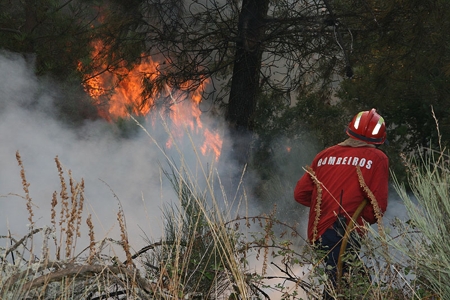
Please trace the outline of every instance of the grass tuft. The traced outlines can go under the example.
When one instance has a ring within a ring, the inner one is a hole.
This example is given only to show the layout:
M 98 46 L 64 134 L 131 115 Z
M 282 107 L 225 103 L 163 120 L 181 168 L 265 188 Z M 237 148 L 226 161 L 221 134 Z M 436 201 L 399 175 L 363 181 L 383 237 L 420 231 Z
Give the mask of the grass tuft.
M 117 214 L 120 236 L 118 241 L 108 237 L 97 241 L 91 212 L 85 217 L 84 180 L 76 181 L 70 170 L 66 171 L 57 156 L 55 160 L 61 190 L 52 192 L 49 227 L 35 228 L 33 206 L 22 158 L 16 153 L 28 214 L 29 232 L 19 240 L 8 234 L 0 237 L 7 241 L 7 246 L 0 249 L 0 299 L 272 299 L 321 299 L 324 287 L 337 299 L 450 299 L 450 290 L 448 286 L 450 263 L 450 249 L 445 239 L 450 235 L 450 156 L 441 151 L 420 150 L 420 158 L 406 160 L 413 194 L 408 193 L 403 183 L 395 181 L 396 190 L 406 205 L 410 220 L 395 220 L 389 229 L 379 220 L 377 231 L 367 225 L 369 234 L 361 239 L 362 250 L 357 257 L 344 256 L 343 260 L 350 266 L 342 276 L 342 284 L 335 290 L 329 283 L 323 261 L 323 254 L 304 240 L 296 222 L 288 222 L 277 219 L 277 205 L 269 212 L 253 216 L 248 215 L 248 202 L 242 175 L 230 203 L 214 163 L 203 165 L 200 158 L 194 173 L 184 160 L 178 165 L 166 155 L 167 167 L 161 167 L 161 172 L 169 181 L 177 196 L 174 202 L 166 204 L 162 209 L 164 231 L 161 237 L 149 238 L 146 246 L 133 254 L 128 236 L 125 214 L 120 202 Z M 118 245 L 123 251 L 123 259 L 110 255 Z M 42 240 L 42 247 L 37 247 L 36 240 Z M 360 185 L 365 189 L 365 184 L 360 175 Z M 326 190 L 325 186 L 317 182 L 321 189 Z M 85 233 L 86 246 L 82 244 Z M 279 190 L 279 184 L 273 188 Z

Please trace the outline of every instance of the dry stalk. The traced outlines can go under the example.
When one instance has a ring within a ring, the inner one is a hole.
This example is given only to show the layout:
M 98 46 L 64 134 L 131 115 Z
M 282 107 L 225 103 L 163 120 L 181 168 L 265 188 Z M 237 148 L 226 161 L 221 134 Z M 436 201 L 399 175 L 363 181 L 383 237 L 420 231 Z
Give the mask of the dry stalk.
M 52 229 L 54 233 L 55 235 L 56 233 L 56 207 L 58 203 L 57 197 L 57 193 L 58 192 L 54 191 L 52 196 L 51 209 L 51 219 Z M 58 249 L 57 241 L 55 237 L 53 237 L 54 243 L 55 245 L 55 249 Z
M 77 209 L 76 197 L 73 193 L 71 199 L 71 209 L 67 211 L 70 213 L 67 215 L 66 234 L 66 258 L 69 258 L 71 255 L 72 246 L 74 242 L 74 223 L 77 218 L 77 214 L 76 207 Z M 73 187 L 70 191 L 74 191 Z M 72 179 L 71 181 L 70 179 L 71 183 L 72 185 Z
M 63 226 L 64 223 L 66 219 L 65 217 L 66 213 L 67 210 L 68 212 L 68 201 L 67 188 L 65 180 L 63 174 L 63 169 L 58 157 L 59 156 L 56 156 L 55 161 L 57 166 L 59 178 L 60 178 L 61 189 L 60 193 L 61 203 L 61 207 L 59 224 L 60 228 L 60 240 L 59 238 L 60 243 L 57 248 L 56 251 L 56 257 L 58 260 L 60 259 L 61 243 L 63 239 L 63 234 L 65 230 Z
M 360 185 L 365 193 L 366 193 L 373 207 L 378 226 L 379 233 L 382 239 L 381 240 L 382 246 L 386 259 L 389 260 L 389 252 L 388 245 L 386 241 L 386 236 L 383 225 L 382 220 L 383 213 L 382 212 L 374 195 L 365 182 L 363 175 L 359 166 L 357 166 L 356 169 Z M 390 272 L 390 269 L 388 267 L 387 272 Z
M 271 213 L 266 219 L 266 224 L 264 227 L 265 234 L 264 238 L 265 242 L 264 252 L 262 270 L 262 275 L 265 275 L 267 272 L 267 266 L 268 268 L 267 262 L 268 260 L 270 240 L 273 229 L 274 223 L 274 218 L 276 211 L 276 203 Z
M 56 233 L 56 207 L 58 203 L 57 196 L 57 192 L 55 191 L 52 196 L 51 209 L 51 223 L 54 230 Z
M 358 177 L 359 182 L 361 187 L 368 197 L 373 207 L 375 215 L 378 225 L 380 232 L 381 233 L 383 237 L 385 237 L 384 230 L 382 222 L 382 216 L 383 214 L 381 210 L 375 197 L 372 192 L 366 184 L 360 168 L 359 166 L 356 166 L 356 169 Z
M 70 169 L 68 172 L 70 180 L 71 194 L 71 208 L 69 214 L 68 213 L 66 236 L 66 258 L 70 258 L 73 250 L 75 250 L 77 234 L 76 226 L 78 223 L 78 221 L 81 217 L 81 211 L 78 210 L 78 195 L 80 194 L 81 186 L 80 184 L 76 184 L 72 177 Z
M 317 239 L 318 235 L 317 227 L 320 219 L 321 213 L 321 208 L 320 210 L 322 199 L 322 188 L 321 183 L 317 178 L 313 170 L 310 166 L 307 166 L 307 171 L 311 177 L 316 186 L 317 192 L 317 196 L 316 203 L 314 208 L 316 215 L 313 225 L 313 238 L 311 242 L 313 245 Z
M 84 190 L 85 186 L 84 183 L 84 179 L 81 179 L 80 189 L 78 207 L 78 217 L 77 222 L 76 233 L 77 237 L 81 237 L 80 226 L 81 228 L 82 218 L 82 214 L 84 203 Z
M 117 215 L 117 219 L 119 223 L 121 234 L 121 242 L 122 248 L 123 248 L 126 255 L 126 265 L 129 266 L 132 264 L 132 257 L 129 244 L 127 232 L 125 219 L 122 207 L 120 207 L 118 212 Z
M 38 229 L 34 229 L 26 235 L 21 239 L 14 244 L 14 245 L 7 249 L 3 255 L 3 257 L 7 257 L 9 253 L 10 253 L 16 250 L 19 246 L 24 244 L 24 241 L 28 239 L 28 238 L 32 238 L 33 235 L 43 230 L 41 229 L 43 228 L 36 228 Z
M 21 157 L 19 151 L 16 151 L 16 159 L 20 168 L 21 169 L 20 174 L 22 181 L 22 186 L 25 193 L 26 205 L 28 213 L 28 220 L 30 225 L 30 229 L 33 230 L 34 226 L 33 217 L 34 215 L 32 207 L 32 198 L 30 197 L 29 190 L 29 184 L 26 179 L 25 171 Z M 30 264 L 34 262 L 33 247 L 34 245 L 33 240 L 34 234 L 30 236 L 31 241 L 30 245 L 31 243 L 30 249 L 31 257 L 29 261 Z
M 33 222 L 33 218 L 34 214 L 32 208 L 32 200 L 29 193 L 29 189 L 28 188 L 30 184 L 28 183 L 26 179 L 25 172 L 22 160 L 19 151 L 17 151 L 16 154 L 16 159 L 20 168 L 21 169 L 20 174 L 22 181 L 22 186 L 25 193 L 25 198 L 27 202 L 27 205 L 26 203 L 28 214 L 29 212 L 28 220 L 30 223 L 30 228 L 33 228 L 34 223 Z
M 89 265 L 96 254 L 95 244 L 94 227 L 92 221 L 92 216 L 93 215 L 89 214 L 86 220 L 87 225 L 89 229 L 89 237 L 90 241 L 89 248 L 89 255 L 87 261 Z
M 44 264 L 48 262 L 50 257 L 49 245 L 48 245 L 50 238 L 51 233 L 52 235 L 53 229 L 48 227 L 44 229 L 44 236 L 43 240 L 42 253 L 43 258 L 40 260 L 44 262 Z
M 56 252 L 56 257 L 59 261 L 61 257 L 61 252 L 62 244 L 64 240 L 63 237 L 65 237 L 65 258 L 68 259 L 72 257 L 72 255 L 76 249 L 77 238 L 81 236 L 80 230 L 82 221 L 82 214 L 84 203 L 84 179 L 81 180 L 81 183 L 77 183 L 73 178 L 71 170 L 67 171 L 69 176 L 70 198 L 68 194 L 68 190 L 61 162 L 59 160 L 58 156 L 56 156 L 55 160 L 57 167 L 60 180 L 61 190 L 59 194 L 61 199 L 60 203 L 61 205 L 59 225 L 60 229 L 60 233 L 59 246 L 57 243 L 55 238 Z M 56 206 L 58 203 L 56 190 L 53 194 L 51 213 L 51 221 L 56 233 Z
M 71 196 L 72 203 L 75 201 L 74 196 L 75 194 L 76 196 L 77 186 L 76 187 L 75 183 L 73 179 L 71 170 L 68 170 L 69 180 L 69 184 L 71 192 L 72 198 Z
M 57 166 L 59 178 L 60 178 L 61 188 L 60 196 L 63 201 L 68 201 L 67 187 L 66 184 L 63 174 L 63 169 L 58 157 L 59 156 L 56 156 L 55 161 Z M 64 219 L 64 211 L 61 211 L 61 216 L 60 225 L 61 225 Z

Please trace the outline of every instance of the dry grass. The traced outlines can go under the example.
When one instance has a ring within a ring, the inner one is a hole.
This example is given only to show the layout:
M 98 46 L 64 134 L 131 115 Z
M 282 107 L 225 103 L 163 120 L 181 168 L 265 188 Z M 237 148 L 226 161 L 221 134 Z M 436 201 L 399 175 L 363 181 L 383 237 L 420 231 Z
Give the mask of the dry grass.
M 59 175 L 61 188 L 59 192 L 55 191 L 52 196 L 50 214 L 51 227 L 41 228 L 34 228 L 33 218 L 34 214 L 32 202 L 28 189 L 30 185 L 25 178 L 25 170 L 19 151 L 15 155 L 19 164 L 22 181 L 30 224 L 30 232 L 18 241 L 11 236 L 3 236 L 11 241 L 11 246 L 2 252 L 1 261 L 2 271 L 0 277 L 1 282 L 0 299 L 56 299 L 60 298 L 81 299 L 98 299 L 126 295 L 129 299 L 138 298 L 152 293 L 152 286 L 142 278 L 136 268 L 129 268 L 127 262 L 131 262 L 131 255 L 126 233 L 126 228 L 122 210 L 118 214 L 118 219 L 122 235 L 122 241 L 117 242 L 109 239 L 99 242 L 95 240 L 94 227 L 90 213 L 85 220 L 88 228 L 89 244 L 87 248 L 77 252 L 77 243 L 82 234 L 81 230 L 83 221 L 84 195 L 84 179 L 79 183 L 75 181 L 70 170 L 66 172 L 58 158 L 55 158 L 56 166 Z M 105 244 L 112 243 L 121 245 L 128 258 L 125 264 L 112 260 L 101 253 L 106 249 Z M 33 238 L 38 234 L 42 234 L 42 244 L 40 248 L 40 253 L 35 253 L 35 243 Z M 49 243 L 52 239 L 55 249 L 50 249 Z M 56 219 L 58 208 L 60 213 L 58 222 Z M 83 255 L 86 250 L 89 250 L 88 256 Z
M 313 237 L 311 242 L 314 244 L 317 240 L 318 236 L 317 226 L 321 215 L 322 192 L 322 184 L 317 178 L 312 168 L 308 166 L 307 171 L 310 175 L 313 181 L 316 186 L 317 191 L 317 195 L 316 204 L 314 208 L 316 215 L 313 225 Z
M 35 228 L 33 206 L 25 174 L 25 167 L 18 152 L 16 156 L 19 166 L 30 225 L 30 232 L 18 241 L 10 235 L 1 237 L 11 243 L 9 247 L 1 248 L 0 299 L 302 299 L 320 299 L 323 287 L 327 285 L 325 270 L 315 248 L 307 245 L 296 226 L 276 219 L 276 206 L 271 212 L 257 216 L 239 216 L 236 212 L 245 211 L 247 195 L 241 181 L 233 199 L 228 198 L 213 163 L 206 169 L 200 164 L 197 170 L 201 174 L 204 185 L 200 186 L 197 174 L 191 173 L 187 164 L 176 165 L 166 156 L 170 171 L 163 171 L 171 182 L 179 201 L 164 207 L 165 228 L 163 236 L 157 240 L 149 240 L 148 245 L 133 254 L 129 243 L 125 215 L 118 198 L 119 208 L 116 216 L 120 233 L 120 241 L 109 238 L 97 240 L 91 214 L 85 214 L 84 180 L 76 181 L 70 171 L 66 171 L 57 156 L 55 162 L 60 181 L 60 190 L 53 192 L 50 202 L 50 227 Z M 380 234 L 373 233 L 362 241 L 364 250 L 344 278 L 346 289 L 340 291 L 340 299 L 425 299 L 431 294 L 423 281 L 406 279 L 407 273 L 411 268 L 418 279 L 422 274 L 424 257 L 410 261 L 397 261 L 390 250 L 377 251 L 394 240 L 379 222 Z M 109 255 L 118 244 L 123 253 L 124 261 Z M 33 238 L 41 234 L 43 242 L 42 247 L 35 247 Z M 84 222 L 87 227 L 85 235 L 86 245 L 80 245 L 84 233 L 82 229 Z M 447 182 L 442 182 L 433 177 L 439 186 L 446 187 Z M 436 187 L 426 195 L 443 192 Z M 433 294 L 438 300 L 441 295 L 438 290 Z M 441 258 L 446 258 L 445 253 L 438 252 Z M 442 174 L 433 169 L 433 176 Z M 303 247 L 298 247 L 298 240 L 302 241 Z M 437 278 L 434 287 L 439 287 Z
M 319 299 L 326 280 L 321 262 L 316 259 L 313 247 L 297 248 L 294 241 L 302 238 L 296 227 L 275 219 L 276 207 L 270 213 L 259 216 L 234 216 L 220 204 L 212 181 L 218 182 L 222 202 L 227 199 L 219 180 L 213 179 L 213 169 L 205 170 L 209 185 L 201 189 L 186 168 L 170 168 L 171 172 L 165 172 L 178 194 L 179 202 L 164 208 L 166 222 L 165 235 L 158 241 L 149 241 L 148 245 L 134 254 L 131 253 L 124 213 L 119 203 L 117 218 L 121 235 L 119 242 L 108 238 L 96 241 L 91 214 L 84 218 L 84 181 L 76 182 L 70 171 L 65 172 L 61 162 L 55 158 L 61 189 L 51 195 L 50 228 L 30 228 L 30 232 L 19 241 L 10 236 L 3 237 L 12 241 L 12 245 L 2 252 L 2 264 L 0 298 L 5 299 L 31 298 L 42 299 L 222 299 L 301 299 L 305 294 L 310 299 Z M 355 266 L 355 270 L 363 268 L 372 277 L 344 274 L 344 280 L 349 288 L 341 292 L 348 299 L 409 299 L 421 299 L 402 274 L 406 266 L 395 265 L 396 274 L 386 275 L 394 266 L 385 264 Z M 106 256 L 108 244 L 122 247 L 125 258 L 123 262 L 114 257 Z M 82 236 L 81 225 L 84 221 L 87 225 L 88 244 L 83 250 L 77 252 L 77 241 Z M 36 234 L 42 234 L 44 243 L 38 256 L 29 243 Z M 366 251 L 359 262 L 375 260 L 387 256 L 377 256 L 375 251 Z M 369 250 L 379 247 L 376 241 L 368 239 L 364 245 Z M 28 187 L 23 164 L 20 163 L 22 183 Z M 53 239 L 55 249 L 50 251 L 49 243 Z M 372 285 L 377 282 L 385 281 L 385 285 Z M 56 220 L 58 210 L 60 219 Z M 30 217 L 34 211 L 29 210 Z

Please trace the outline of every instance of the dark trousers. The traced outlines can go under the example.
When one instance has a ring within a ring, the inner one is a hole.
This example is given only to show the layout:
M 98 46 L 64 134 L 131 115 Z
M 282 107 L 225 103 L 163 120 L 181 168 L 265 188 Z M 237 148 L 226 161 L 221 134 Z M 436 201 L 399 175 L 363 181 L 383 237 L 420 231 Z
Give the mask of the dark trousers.
M 324 259 L 328 276 L 335 287 L 337 284 L 337 267 L 343 236 L 337 232 L 335 228 L 328 228 L 321 237 L 320 242 L 320 250 L 326 251 L 326 255 Z M 355 238 L 354 233 L 349 236 L 345 253 L 350 252 L 356 254 L 360 251 L 361 246 Z M 326 293 L 324 295 L 324 299 L 334 299 Z M 343 264 L 343 272 L 345 272 L 345 264 Z

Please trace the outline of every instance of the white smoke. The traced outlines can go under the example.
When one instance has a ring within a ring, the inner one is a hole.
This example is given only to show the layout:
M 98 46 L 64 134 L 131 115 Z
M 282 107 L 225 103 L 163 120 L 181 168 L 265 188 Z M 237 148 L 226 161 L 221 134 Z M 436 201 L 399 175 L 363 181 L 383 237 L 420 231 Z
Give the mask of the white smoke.
M 178 202 L 173 190 L 165 177 L 161 172 L 160 165 L 165 165 L 166 157 L 145 132 L 139 129 L 132 138 L 123 139 L 117 135 L 115 126 L 103 120 L 87 121 L 81 126 L 72 129 L 54 117 L 54 90 L 35 76 L 33 72 L 33 65 L 29 63 L 20 55 L 2 52 L 0 56 L 0 155 L 1 162 L 0 179 L 0 235 L 7 235 L 9 231 L 17 240 L 28 233 L 28 214 L 25 200 L 17 195 L 24 195 L 19 167 L 15 157 L 16 151 L 20 152 L 29 185 L 30 195 L 33 201 L 35 227 L 49 226 L 52 194 L 60 191 L 60 182 L 55 162 L 56 155 L 67 170 L 71 170 L 73 178 L 78 182 L 83 178 L 85 182 L 85 211 L 93 215 L 96 239 L 99 240 L 107 236 L 119 240 L 119 226 L 116 218 L 119 207 L 119 199 L 125 214 L 131 246 L 135 252 L 145 245 L 144 235 L 157 240 L 163 235 L 163 223 L 161 211 L 165 204 Z M 289 216 L 295 203 L 292 197 L 293 185 L 301 174 L 292 175 L 291 184 L 281 185 L 286 195 L 285 199 L 280 192 L 274 200 L 283 216 Z M 385 215 L 386 224 L 394 217 L 405 217 L 405 209 L 398 197 L 391 197 L 388 209 Z M 189 140 L 182 149 L 185 160 L 197 164 L 197 159 L 192 145 Z M 283 171 L 290 174 L 300 171 L 301 165 L 290 162 Z M 306 235 L 306 213 L 296 220 Z M 162 129 L 160 132 L 151 132 L 154 136 L 167 138 L 167 133 Z M 87 246 L 87 232 L 84 231 L 84 242 L 79 247 Z M 249 215 L 254 216 L 259 213 L 250 207 Z M 168 157 L 176 159 L 177 152 L 172 152 Z M 204 162 L 208 163 L 211 159 L 207 157 Z M 144 124 L 149 130 L 153 126 Z M 288 168 L 296 168 L 295 172 Z M 287 223 L 291 221 L 282 219 Z M 227 167 L 232 168 L 231 163 Z
M 119 199 L 125 214 L 130 242 L 135 251 L 145 244 L 143 236 L 158 240 L 162 235 L 162 211 L 163 203 L 177 202 L 177 198 L 167 179 L 161 172 L 160 166 L 166 167 L 166 157 L 141 128 L 130 138 L 120 138 L 114 125 L 102 120 L 87 121 L 81 126 L 72 129 L 54 117 L 54 97 L 55 89 L 35 76 L 33 72 L 33 65 L 28 63 L 21 55 L 2 52 L 0 56 L 0 156 L 1 160 L 0 181 L 0 235 L 7 235 L 9 230 L 15 239 L 19 239 L 27 233 L 28 214 L 25 200 L 17 195 L 24 195 L 19 167 L 15 155 L 18 150 L 24 166 L 33 204 L 35 227 L 50 226 L 50 210 L 53 191 L 61 192 L 60 183 L 54 157 L 58 156 L 66 171 L 71 170 L 73 178 L 79 183 L 83 177 L 85 184 L 85 213 L 93 214 L 96 237 L 97 241 L 107 236 L 118 240 L 120 233 L 117 220 L 117 213 L 119 209 Z M 188 144 L 183 149 L 183 160 L 195 162 L 194 146 Z M 166 132 L 150 132 L 151 135 L 168 137 Z M 176 152 L 171 154 L 170 159 L 177 159 Z M 206 157 L 204 161 L 209 161 L 211 157 Z

